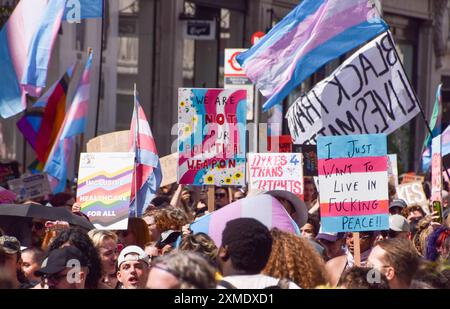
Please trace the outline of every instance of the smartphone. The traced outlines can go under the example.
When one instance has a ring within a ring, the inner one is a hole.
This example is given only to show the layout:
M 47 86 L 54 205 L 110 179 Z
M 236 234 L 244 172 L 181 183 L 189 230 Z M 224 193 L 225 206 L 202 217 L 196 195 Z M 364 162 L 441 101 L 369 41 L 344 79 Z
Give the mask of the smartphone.
M 443 214 L 442 213 L 442 206 L 440 201 L 434 201 L 432 202 L 433 212 L 436 212 L 439 217 L 433 221 L 437 222 L 442 223 Z

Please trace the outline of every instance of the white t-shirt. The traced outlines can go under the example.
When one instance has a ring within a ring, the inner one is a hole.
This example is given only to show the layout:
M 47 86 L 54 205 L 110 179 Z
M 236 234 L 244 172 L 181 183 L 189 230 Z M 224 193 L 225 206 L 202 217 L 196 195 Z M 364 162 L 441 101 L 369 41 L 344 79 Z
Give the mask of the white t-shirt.
M 241 275 L 229 276 L 223 277 L 222 281 L 226 281 L 228 282 L 238 289 L 264 289 L 264 288 L 277 285 L 280 279 L 274 278 L 266 275 L 260 274 L 254 275 Z M 300 289 L 300 287 L 294 283 L 290 281 L 289 284 L 289 289 Z M 224 289 L 226 288 L 218 284 L 217 289 Z

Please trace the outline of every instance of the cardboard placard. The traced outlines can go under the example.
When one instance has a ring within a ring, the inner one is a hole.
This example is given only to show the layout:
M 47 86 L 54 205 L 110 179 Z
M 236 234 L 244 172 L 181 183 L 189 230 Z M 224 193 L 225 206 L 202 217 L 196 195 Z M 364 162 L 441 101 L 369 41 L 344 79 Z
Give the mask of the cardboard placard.
M 119 131 L 106 134 L 97 137 L 92 139 L 86 144 L 87 152 L 128 152 L 129 143 L 129 139 L 130 133 L 128 129 L 123 131 Z
M 177 171 L 178 157 L 178 153 L 173 153 L 173 154 L 163 157 L 160 159 L 160 163 L 162 171 L 162 180 L 160 186 L 161 187 L 174 183 L 177 181 Z
M 355 232 L 381 230 L 389 229 L 388 214 L 388 189 L 387 158 L 386 154 L 387 146 L 385 135 L 349 135 L 347 136 L 326 136 L 318 138 L 318 163 L 320 194 L 320 206 L 322 227 L 325 232 Z
M 412 206 L 417 205 L 421 206 L 428 215 L 429 213 L 429 208 L 427 207 L 428 203 L 425 192 L 424 193 L 422 182 L 417 181 L 401 184 L 397 187 L 397 195 L 399 199 L 403 199 L 407 204 L 408 206 Z
M 179 88 L 178 115 L 178 149 L 179 153 L 177 179 L 179 184 L 206 185 L 234 185 L 243 186 L 245 182 L 246 140 L 246 122 L 247 94 L 245 90 L 210 89 L 194 88 Z
M 266 191 L 273 190 L 283 190 L 291 192 L 299 196 L 303 195 L 303 182 L 302 159 L 301 154 L 293 153 L 250 153 L 248 158 L 249 164 L 249 184 L 250 190 L 262 190 Z
M 120 230 L 127 229 L 132 180 L 134 165 L 134 153 L 123 152 L 113 153 L 101 152 L 103 153 L 81 153 L 80 157 L 79 174 L 77 192 L 77 202 L 81 204 L 81 211 L 86 214 L 97 229 L 107 229 Z
M 43 197 L 51 192 L 47 175 L 48 174 L 43 173 L 39 174 L 35 174 L 28 176 L 8 181 L 8 183 L 10 190 L 17 194 L 17 200 L 20 202 L 35 198 Z

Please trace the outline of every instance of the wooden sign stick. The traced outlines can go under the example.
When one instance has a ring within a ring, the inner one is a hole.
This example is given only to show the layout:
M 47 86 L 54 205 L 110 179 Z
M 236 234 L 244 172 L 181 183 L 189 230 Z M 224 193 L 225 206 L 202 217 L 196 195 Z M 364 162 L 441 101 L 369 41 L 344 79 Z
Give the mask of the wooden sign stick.
M 210 213 L 214 211 L 215 209 L 215 186 L 208 186 L 208 212 Z
M 354 251 L 354 262 L 356 266 L 360 267 L 361 263 L 361 259 L 360 242 L 360 234 L 359 232 L 355 232 L 353 233 Z

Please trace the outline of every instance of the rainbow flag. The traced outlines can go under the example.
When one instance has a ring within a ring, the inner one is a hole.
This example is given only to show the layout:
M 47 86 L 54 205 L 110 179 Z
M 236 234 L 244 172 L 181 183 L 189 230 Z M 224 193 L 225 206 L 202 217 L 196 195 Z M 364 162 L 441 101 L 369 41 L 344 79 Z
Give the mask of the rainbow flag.
M 31 109 L 27 110 L 24 116 L 17 122 L 17 126 L 27 141 L 35 151 L 38 160 L 35 169 L 42 170 L 43 166 L 54 143 L 65 116 L 67 93 L 75 65 L 72 65 L 56 83 L 33 105 Z
M 44 170 L 49 176 L 51 186 L 54 193 L 58 193 L 64 191 L 67 177 L 67 168 L 74 142 L 74 137 L 85 132 L 90 92 L 90 71 L 92 64 L 93 53 L 90 53 L 72 103 L 59 131 L 44 168 Z
M 155 142 L 148 122 L 144 111 L 140 105 L 137 95 L 135 93 L 135 105 L 130 128 L 129 151 L 136 154 L 135 170 L 136 176 L 134 174 L 131 188 L 130 207 L 129 212 L 131 217 L 137 216 L 141 217 L 146 208 L 155 196 L 162 179 L 162 173 Z M 137 190 L 137 204 L 136 202 L 135 193 Z
M 266 110 L 279 103 L 293 90 L 315 72 L 330 61 L 339 57 L 387 30 L 388 26 L 379 16 L 374 6 L 370 0 L 304 0 L 274 27 L 253 47 L 237 56 L 237 60 L 247 75 L 261 92 L 269 100 L 262 106 Z

